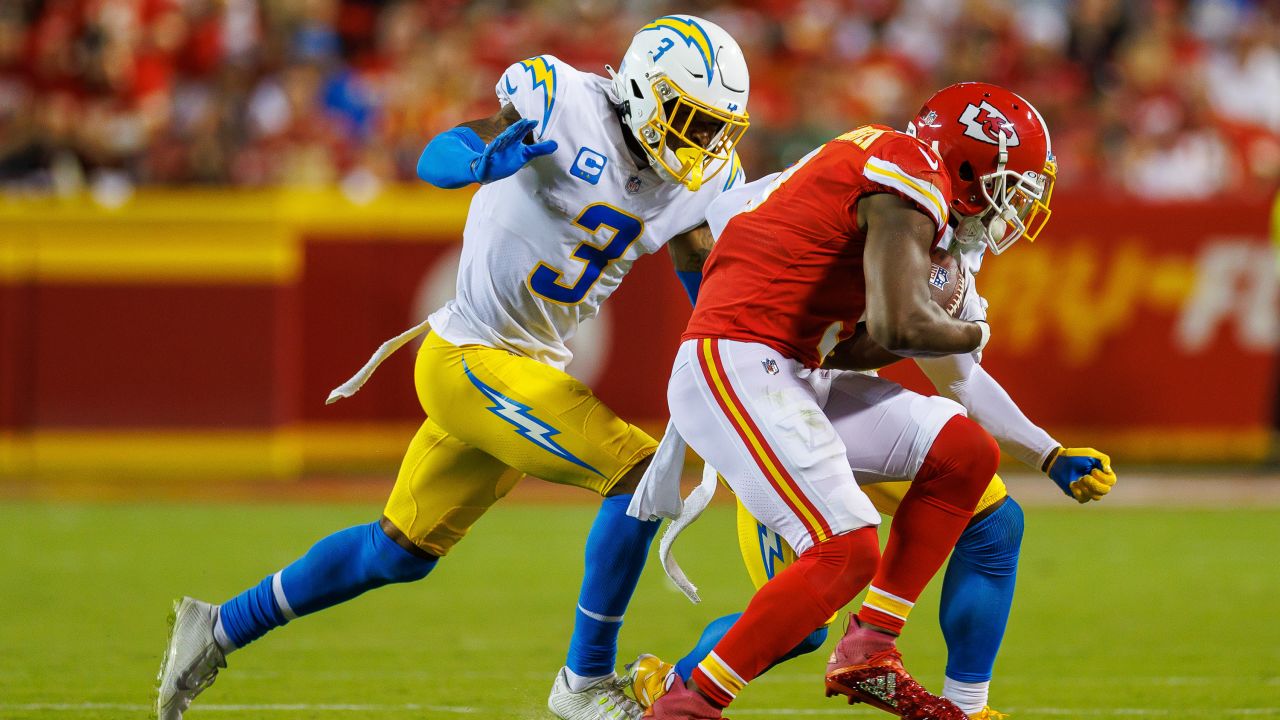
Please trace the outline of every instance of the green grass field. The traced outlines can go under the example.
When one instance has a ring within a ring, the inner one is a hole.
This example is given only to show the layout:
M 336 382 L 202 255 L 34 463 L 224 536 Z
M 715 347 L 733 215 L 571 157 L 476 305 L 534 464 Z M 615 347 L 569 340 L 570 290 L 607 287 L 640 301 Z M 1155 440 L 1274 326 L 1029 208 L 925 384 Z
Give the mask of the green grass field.
M 1014 616 L 994 682 L 993 703 L 1016 719 L 1155 716 L 1175 718 L 1280 717 L 1280 510 L 1198 511 L 1065 506 L 1031 511 Z M 341 607 L 297 621 L 231 657 L 229 670 L 197 701 L 190 718 L 548 718 L 543 701 L 567 643 L 580 573 L 580 550 L 594 511 L 590 505 L 515 505 L 497 508 L 434 574 L 417 585 L 385 588 Z M 0 508 L 0 718 L 120 718 L 145 716 L 163 646 L 170 600 L 184 593 L 219 602 L 294 558 L 326 532 L 376 517 L 378 505 L 47 504 L 22 502 Z M 693 606 L 668 585 L 655 561 L 640 584 L 621 643 L 622 660 L 648 650 L 673 659 L 690 645 L 707 619 L 742 608 L 751 592 L 732 541 L 732 508 L 716 505 L 676 546 L 685 568 L 703 590 L 703 605 Z M 731 717 L 889 716 L 821 697 L 823 651 L 781 666 L 749 687 L 731 710 Z M 908 664 L 926 685 L 938 689 L 945 657 L 936 624 L 937 586 L 921 600 L 902 645 Z

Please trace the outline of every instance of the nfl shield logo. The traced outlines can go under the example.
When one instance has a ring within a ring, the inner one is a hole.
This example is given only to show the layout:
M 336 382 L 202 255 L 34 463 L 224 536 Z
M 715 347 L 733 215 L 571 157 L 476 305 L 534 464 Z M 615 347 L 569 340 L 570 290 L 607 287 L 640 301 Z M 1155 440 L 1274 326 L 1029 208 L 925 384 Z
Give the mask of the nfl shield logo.
M 775 375 L 779 373 L 780 369 L 775 359 L 771 358 L 762 361 L 762 365 L 765 371 L 771 375 Z
M 946 269 L 935 264 L 931 266 L 929 282 L 932 286 L 940 289 L 944 289 L 948 281 L 948 273 Z
M 641 179 L 635 175 L 631 175 L 628 179 L 625 185 L 626 191 L 630 194 L 634 194 L 640 191 L 641 187 Z

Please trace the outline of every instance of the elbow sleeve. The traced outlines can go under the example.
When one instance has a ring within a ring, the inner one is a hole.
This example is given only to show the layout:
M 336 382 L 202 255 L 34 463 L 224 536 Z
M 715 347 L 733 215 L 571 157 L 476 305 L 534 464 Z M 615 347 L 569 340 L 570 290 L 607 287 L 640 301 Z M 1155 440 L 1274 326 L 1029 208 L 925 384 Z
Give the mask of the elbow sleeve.
M 418 161 L 416 170 L 419 178 L 435 186 L 447 189 L 454 189 L 463 187 L 476 181 L 473 164 L 485 147 L 483 140 L 470 128 L 458 127 L 435 136 L 424 149 Z

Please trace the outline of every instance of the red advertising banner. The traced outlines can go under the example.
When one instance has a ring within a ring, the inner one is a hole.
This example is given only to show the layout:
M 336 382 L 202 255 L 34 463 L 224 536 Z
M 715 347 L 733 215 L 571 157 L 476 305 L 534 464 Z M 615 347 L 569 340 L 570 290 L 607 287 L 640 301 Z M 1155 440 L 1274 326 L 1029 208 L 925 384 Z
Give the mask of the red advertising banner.
M 983 362 L 1031 417 L 1069 444 L 1116 444 L 1143 460 L 1257 458 L 1266 453 L 1274 392 L 1280 294 L 1276 250 L 1267 237 L 1269 208 L 1262 204 L 1142 205 L 1066 197 L 1055 199 L 1054 215 L 1046 235 L 1034 245 L 1019 245 L 999 257 L 987 257 L 978 276 L 978 291 L 988 300 L 993 337 Z
M 391 358 L 356 397 L 326 407 L 327 392 L 359 369 L 381 342 L 417 323 L 452 296 L 467 194 L 402 189 L 365 206 L 331 195 L 154 193 L 118 210 L 55 203 L 0 206 L 0 476 L 190 470 L 193 455 L 208 474 L 292 476 L 304 468 L 380 467 L 395 460 L 421 416 L 412 382 L 412 347 Z M 985 259 L 976 283 L 989 305 L 993 336 L 983 362 L 1029 415 L 1067 445 L 1093 445 L 1127 461 L 1234 461 L 1262 459 L 1269 449 L 1280 320 L 1280 277 L 1265 203 L 1144 205 L 1059 196 L 1049 229 L 1040 240 Z M 573 344 L 575 359 L 569 369 L 625 418 L 658 430 L 666 420 L 665 380 L 690 308 L 665 253 L 642 259 L 596 319 L 584 325 Z M 918 390 L 929 388 L 906 361 L 884 372 Z
M 1142 460 L 1257 458 L 1265 451 L 1270 422 L 1278 328 L 1276 254 L 1267 237 L 1266 205 L 1136 205 L 1057 197 L 1051 227 L 1037 243 L 1021 243 L 1000 256 L 987 256 L 978 275 L 977 289 L 988 300 L 993 337 L 983 363 L 1035 421 L 1067 443 L 1116 447 Z M 303 419 L 315 423 L 417 417 L 408 353 L 393 359 L 359 397 L 328 409 L 319 405 L 328 390 L 356 370 L 380 342 L 414 323 L 451 295 L 457 249 L 331 238 L 307 243 L 304 294 L 307 312 Z M 665 417 L 665 380 L 689 307 L 664 255 L 640 261 L 599 318 L 583 328 L 571 370 L 625 417 L 658 425 Z M 898 365 L 885 373 L 921 391 L 929 390 L 919 373 Z

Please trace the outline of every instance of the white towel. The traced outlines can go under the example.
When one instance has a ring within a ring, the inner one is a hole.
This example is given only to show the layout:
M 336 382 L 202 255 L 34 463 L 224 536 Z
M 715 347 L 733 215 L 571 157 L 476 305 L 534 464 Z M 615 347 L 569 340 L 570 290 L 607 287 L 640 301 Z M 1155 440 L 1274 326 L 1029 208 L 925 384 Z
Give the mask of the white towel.
M 688 578 L 672 554 L 672 546 L 681 532 L 698 519 L 713 498 L 718 482 L 717 471 L 709 464 L 704 464 L 702 480 L 684 501 L 682 513 L 669 524 L 660 541 L 659 554 L 664 571 L 679 590 L 695 604 L 701 602 L 696 587 Z
M 343 384 L 331 391 L 326 401 L 326 405 L 331 404 L 340 399 L 353 396 L 367 381 L 382 362 L 388 357 L 409 342 L 429 330 L 428 320 L 423 322 L 383 343 L 360 370 Z
M 680 494 L 680 486 L 687 446 L 676 429 L 674 423 L 669 421 L 661 441 L 632 498 L 627 510 L 629 516 L 645 521 L 663 518 L 675 518 L 680 515 L 683 504 Z

